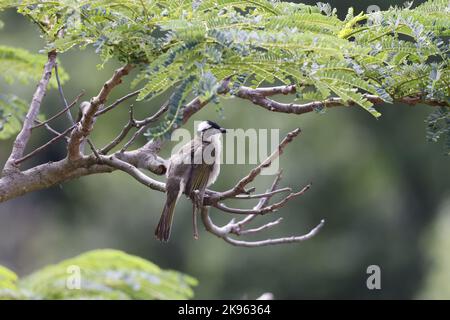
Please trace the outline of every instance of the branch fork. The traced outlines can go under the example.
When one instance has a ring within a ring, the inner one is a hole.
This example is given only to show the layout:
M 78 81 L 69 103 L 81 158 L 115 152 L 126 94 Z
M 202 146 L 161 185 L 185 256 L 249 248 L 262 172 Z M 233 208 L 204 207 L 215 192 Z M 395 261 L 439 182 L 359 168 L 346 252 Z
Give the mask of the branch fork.
M 79 105 L 83 115 L 77 122 L 71 121 L 71 125 L 61 133 L 50 127 L 49 122 L 66 113 L 71 120 L 70 108 L 77 104 L 82 94 L 77 96 L 71 104 L 67 104 L 57 73 L 56 51 L 48 53 L 48 60 L 31 102 L 21 130 L 14 141 L 13 147 L 0 178 L 0 203 L 24 194 L 59 184 L 63 182 L 87 175 L 119 171 L 126 173 L 150 189 L 165 193 L 165 184 L 145 174 L 142 168 L 156 175 L 163 175 L 167 170 L 167 161 L 158 155 L 164 140 L 153 140 L 134 150 L 128 150 L 148 127 L 160 120 L 161 116 L 167 112 L 168 103 L 163 104 L 157 111 L 140 120 L 135 118 L 132 106 L 130 106 L 129 119 L 117 136 L 98 150 L 88 138 L 95 128 L 96 119 L 113 110 L 119 105 L 139 94 L 140 90 L 129 93 L 105 107 L 109 95 L 133 68 L 132 64 L 126 64 L 115 71 L 111 78 L 104 83 L 97 95 Z M 289 187 L 278 188 L 281 177 L 281 170 L 276 176 L 271 186 L 263 193 L 255 194 L 255 188 L 249 185 L 260 175 L 263 168 L 268 167 L 300 133 L 300 129 L 295 129 L 288 133 L 274 152 L 242 178 L 231 188 L 222 192 L 207 190 L 202 202 L 197 200 L 201 213 L 201 219 L 207 231 L 235 246 L 256 247 L 305 241 L 316 235 L 324 225 L 324 219 L 306 234 L 258 241 L 247 241 L 236 238 L 269 230 L 283 222 L 281 217 L 255 227 L 249 227 L 260 215 L 275 213 L 289 202 L 305 194 L 310 189 L 310 183 L 296 191 Z M 282 103 L 273 100 L 272 96 L 295 94 L 299 87 L 307 84 L 254 88 L 242 86 L 233 92 L 234 97 L 247 100 L 258 106 L 270 111 L 295 114 L 304 114 L 323 107 L 327 108 L 356 105 L 351 101 L 344 101 L 339 98 L 334 98 L 302 104 Z M 40 122 L 36 119 L 53 70 L 54 70 L 64 108 L 46 121 Z M 53 143 L 67 139 L 67 156 L 62 160 L 41 164 L 26 170 L 21 170 L 20 165 Z M 49 141 L 25 155 L 25 150 L 33 130 L 43 126 L 55 136 Z M 412 105 L 423 103 L 433 106 L 449 106 L 447 101 L 428 100 L 425 96 L 415 95 L 394 100 L 394 102 Z M 183 124 L 210 102 L 197 97 L 183 107 Z M 210 216 L 211 208 L 240 217 L 231 219 L 225 226 L 215 225 Z M 246 209 L 231 207 L 224 203 L 230 199 L 250 200 L 259 199 L 254 207 Z M 231 78 L 222 81 L 218 95 L 229 93 Z M 366 94 L 365 98 L 375 104 L 385 103 L 379 96 Z M 85 156 L 82 145 L 86 141 L 90 146 L 94 154 Z M 136 130 L 127 141 L 127 136 L 132 130 Z M 279 196 L 280 200 L 272 201 L 273 196 Z M 194 222 L 194 236 L 198 226 Z M 122 144 L 118 151 L 112 150 Z

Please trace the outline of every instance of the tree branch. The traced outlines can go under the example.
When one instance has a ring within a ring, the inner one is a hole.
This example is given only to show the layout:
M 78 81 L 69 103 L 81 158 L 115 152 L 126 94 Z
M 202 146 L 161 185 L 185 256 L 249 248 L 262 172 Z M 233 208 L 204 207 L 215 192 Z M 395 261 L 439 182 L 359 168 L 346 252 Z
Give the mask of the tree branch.
M 116 169 L 106 165 L 100 165 L 95 157 L 84 157 L 74 161 L 69 161 L 65 159 L 55 162 L 50 162 L 36 166 L 30 169 L 20 172 L 14 172 L 4 177 L 0 178 L 0 203 L 23 195 L 27 193 L 44 189 L 75 179 L 79 177 L 94 174 L 111 172 Z
M 70 179 L 89 174 L 107 172 L 118 170 L 125 172 L 147 187 L 161 192 L 165 192 L 165 184 L 149 177 L 138 169 L 143 168 L 157 174 L 164 174 L 167 169 L 167 161 L 157 156 L 161 146 L 162 141 L 153 141 L 133 151 L 125 151 L 146 128 L 149 124 L 157 120 L 168 109 L 165 103 L 155 114 L 142 120 L 136 120 L 131 109 L 129 120 L 117 137 L 110 142 L 101 150 L 103 154 L 86 157 L 81 155 L 79 145 L 91 133 L 95 117 L 111 110 L 124 101 L 136 95 L 138 90 L 126 95 L 104 109 L 100 109 L 106 100 L 111 90 L 121 82 L 121 78 L 129 72 L 131 66 L 127 65 L 115 71 L 114 77 L 107 81 L 97 96 L 91 99 L 84 111 L 80 123 L 74 128 L 69 128 L 27 155 L 16 160 L 17 165 L 73 130 L 70 137 L 68 158 L 56 163 L 46 164 L 0 179 L 0 201 L 4 201 L 12 197 L 53 185 Z M 255 247 L 305 241 L 317 234 L 324 224 L 323 220 L 308 233 L 304 235 L 257 241 L 236 240 L 232 236 L 240 236 L 259 233 L 280 224 L 283 219 L 279 218 L 253 228 L 246 228 L 247 225 L 261 215 L 274 212 L 283 207 L 291 200 L 305 193 L 310 188 L 310 184 L 295 193 L 289 188 L 277 188 L 281 177 L 281 171 L 276 177 L 272 185 L 266 192 L 259 194 L 250 194 L 255 188 L 248 188 L 249 184 L 284 151 L 285 147 L 301 132 L 298 128 L 287 134 L 273 153 L 237 182 L 233 188 L 223 192 L 207 190 L 203 203 L 202 220 L 207 230 L 232 245 L 250 247 Z M 352 105 L 356 103 L 336 98 L 302 104 L 289 104 L 277 102 L 269 98 L 278 94 L 292 94 L 296 92 L 296 87 L 292 85 L 252 89 L 243 86 L 235 93 L 237 97 L 248 100 L 270 111 L 300 114 L 310 112 L 319 108 Z M 219 227 L 212 222 L 208 210 L 210 206 L 227 213 L 245 215 L 243 219 L 236 221 L 232 219 L 226 226 Z M 202 101 L 196 97 L 184 107 L 183 122 L 186 122 L 189 118 L 208 104 L 209 100 Z M 228 199 L 260 199 L 257 205 L 250 209 L 232 208 L 222 202 Z M 433 105 L 442 105 L 442 101 L 426 100 L 419 96 L 410 96 L 396 101 L 413 105 L 424 102 Z M 122 142 L 133 127 L 138 129 L 121 150 L 109 155 L 104 155 Z M 375 104 L 383 103 L 382 98 L 372 95 L 365 95 L 365 98 Z M 273 195 L 289 192 L 274 204 L 268 204 Z M 223 82 L 221 93 L 228 92 L 229 78 Z M 68 110 L 70 105 L 62 111 L 36 127 L 41 126 Z M 25 185 L 26 178 L 29 179 L 29 184 Z
M 64 137 L 73 130 L 76 125 L 74 124 L 61 133 L 59 134 L 43 145 L 35 149 L 31 152 L 19 159 L 15 160 L 15 164 L 17 165 L 26 160 L 30 158 L 39 152 L 43 150 L 55 142 L 59 140 Z
M 83 114 L 82 118 L 79 124 L 72 133 L 68 147 L 68 155 L 71 160 L 77 159 L 81 157 L 80 146 L 81 142 L 87 137 L 93 128 L 95 116 L 98 110 L 106 101 L 112 89 L 122 82 L 122 77 L 128 74 L 132 67 L 131 63 L 124 66 L 116 70 L 113 76 L 105 83 L 97 96 L 92 98 Z
M 133 113 L 132 111 L 132 107 L 130 107 L 130 117 L 128 122 L 123 128 L 119 135 L 114 139 L 107 145 L 101 149 L 100 153 L 106 154 L 116 146 L 123 141 L 129 132 L 133 127 L 138 128 L 138 129 L 133 135 L 127 143 L 122 147 L 121 152 L 123 152 L 128 149 L 128 148 L 136 139 L 140 135 L 146 130 L 147 126 L 152 123 L 158 120 L 162 114 L 166 112 L 168 108 L 168 104 L 166 102 L 155 114 L 146 118 L 142 120 L 138 120 L 134 119 Z
M 95 116 L 97 117 L 105 113 L 110 111 L 116 107 L 123 102 L 139 94 L 141 90 L 142 89 L 139 89 L 124 96 L 118 99 L 113 103 L 109 106 L 102 109 L 96 112 Z
M 113 156 L 106 156 L 100 155 L 100 160 L 101 162 L 110 166 L 116 169 L 118 169 L 127 173 L 141 183 L 150 188 L 157 191 L 165 192 L 165 184 L 156 180 L 152 179 L 143 173 L 134 166 Z
M 235 225 L 234 221 L 232 221 L 223 227 L 219 227 L 213 223 L 209 216 L 208 207 L 203 207 L 201 213 L 203 223 L 207 231 L 213 234 L 227 242 L 235 246 L 248 247 L 263 247 L 263 246 L 302 242 L 310 239 L 316 235 L 324 225 L 325 221 L 323 220 L 315 227 L 311 231 L 304 235 L 298 236 L 285 237 L 273 239 L 269 239 L 258 241 L 249 241 L 237 240 L 229 237 Z M 266 228 L 261 228 L 261 230 L 268 229 Z M 275 222 L 271 223 L 274 224 Z
M 56 62 L 55 64 L 55 76 L 57 81 L 58 89 L 60 96 L 61 99 L 65 107 L 66 114 L 68 119 L 71 124 L 74 124 L 75 122 L 70 111 L 70 107 L 68 105 L 67 100 L 65 97 L 62 86 L 59 76 L 58 68 L 58 64 Z M 81 96 L 77 97 L 76 102 L 80 98 L 80 97 Z
M 205 205 L 215 205 L 218 201 L 234 197 L 240 194 L 242 194 L 246 186 L 254 180 L 261 172 L 265 168 L 269 167 L 273 161 L 283 153 L 285 147 L 296 137 L 302 131 L 298 128 L 286 134 L 287 135 L 281 142 L 275 151 L 267 158 L 257 166 L 253 169 L 244 177 L 230 190 L 214 194 L 205 198 L 206 202 Z
M 353 106 L 357 104 L 352 101 L 345 101 L 340 98 L 331 98 L 321 101 L 316 101 L 303 104 L 285 103 L 281 103 L 268 98 L 266 97 L 278 94 L 284 94 L 295 93 L 295 86 L 291 85 L 289 86 L 261 88 L 254 89 L 246 87 L 242 87 L 237 91 L 236 96 L 250 101 L 254 104 L 272 112 L 276 112 L 298 114 L 302 114 L 307 113 L 324 108 L 340 107 L 345 106 Z M 449 103 L 445 100 L 439 101 L 441 100 L 423 98 L 420 94 L 415 96 L 409 96 L 394 100 L 394 102 L 411 105 L 415 105 L 421 103 L 432 106 L 444 106 L 449 107 Z M 369 94 L 365 94 L 364 97 L 373 104 L 381 104 L 386 102 L 383 99 L 377 96 Z
M 71 104 L 66 106 L 60 111 L 53 116 L 46 120 L 38 123 L 38 124 L 33 126 L 31 129 L 33 130 L 40 127 L 45 125 L 57 118 L 61 116 L 63 114 L 69 111 L 79 100 L 84 94 L 84 91 L 77 96 Z M 73 125 L 73 120 L 72 123 Z
M 26 116 L 21 130 L 15 139 L 11 153 L 3 169 L 3 175 L 6 175 L 10 172 L 18 171 L 20 169 L 16 163 L 16 160 L 22 157 L 26 146 L 29 140 L 34 123 L 38 116 L 42 100 L 45 95 L 50 78 L 52 70 L 56 62 L 56 51 L 51 51 L 48 55 L 48 60 L 44 67 L 43 75 L 39 82 L 31 102 L 28 112 Z

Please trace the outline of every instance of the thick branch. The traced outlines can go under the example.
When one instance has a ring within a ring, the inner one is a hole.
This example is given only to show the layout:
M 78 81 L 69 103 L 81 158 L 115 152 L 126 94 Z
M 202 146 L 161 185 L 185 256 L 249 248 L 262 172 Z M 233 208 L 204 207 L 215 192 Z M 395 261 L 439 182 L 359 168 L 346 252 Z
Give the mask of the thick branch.
M 80 146 L 81 142 L 87 137 L 93 128 L 95 116 L 100 107 L 105 103 L 112 89 L 122 82 L 122 77 L 128 74 L 132 67 L 132 65 L 128 64 L 116 70 L 113 76 L 105 83 L 97 96 L 92 98 L 83 114 L 82 118 L 79 124 L 72 133 L 68 147 L 68 155 L 71 160 L 77 159 L 81 157 Z
M 0 179 L 0 203 L 31 192 L 48 188 L 67 181 L 83 176 L 87 175 L 114 171 L 114 168 L 104 165 L 99 165 L 94 157 L 86 157 L 73 161 L 69 161 L 65 159 L 55 162 L 51 162 L 36 166 L 23 172 L 14 172 Z
M 3 169 L 3 174 L 5 175 L 12 171 L 19 171 L 18 167 L 15 162 L 15 161 L 23 156 L 25 148 L 30 138 L 32 128 L 39 113 L 40 107 L 42 100 L 45 95 L 49 81 L 50 81 L 52 70 L 56 62 L 56 51 L 51 51 L 48 55 L 48 60 L 44 67 L 43 74 L 34 94 L 27 114 L 24 120 L 23 127 L 15 139 L 11 153 Z
M 114 168 L 118 169 L 127 173 L 144 185 L 154 190 L 165 192 L 165 184 L 150 178 L 134 166 L 113 156 L 100 156 L 101 162 L 106 164 Z
M 316 101 L 303 104 L 285 103 L 278 102 L 266 97 L 273 95 L 283 93 L 281 94 L 295 93 L 294 86 L 286 86 L 283 92 L 282 87 L 262 88 L 254 89 L 246 87 L 241 87 L 236 94 L 237 97 L 251 101 L 255 105 L 262 107 L 269 111 L 276 112 L 298 114 L 302 114 L 325 108 L 348 106 L 353 106 L 357 104 L 352 101 L 345 101 L 340 98 L 331 98 L 321 101 Z M 442 101 L 434 99 L 425 99 L 419 95 L 414 96 L 409 96 L 394 100 L 394 102 L 411 105 L 422 104 L 433 106 L 449 106 L 448 102 L 443 100 Z M 377 96 L 369 94 L 365 94 L 364 97 L 373 104 L 381 104 L 386 102 L 383 99 Z

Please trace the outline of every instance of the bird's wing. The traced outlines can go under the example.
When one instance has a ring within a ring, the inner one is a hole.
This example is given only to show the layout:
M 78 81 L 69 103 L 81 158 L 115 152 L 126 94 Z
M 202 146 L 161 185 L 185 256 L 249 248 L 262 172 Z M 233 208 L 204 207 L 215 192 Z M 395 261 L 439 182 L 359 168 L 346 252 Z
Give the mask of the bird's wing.
M 201 141 L 200 143 L 193 143 L 191 149 L 191 166 L 186 185 L 185 192 L 188 196 L 195 190 L 199 190 L 202 194 L 206 188 L 210 175 L 213 169 L 214 164 L 210 164 L 203 162 L 202 154 L 203 150 Z
M 199 190 L 201 194 L 205 191 L 209 178 L 213 168 L 213 165 L 207 164 L 194 164 L 191 169 L 190 175 L 185 190 L 186 194 L 191 194 L 195 190 Z

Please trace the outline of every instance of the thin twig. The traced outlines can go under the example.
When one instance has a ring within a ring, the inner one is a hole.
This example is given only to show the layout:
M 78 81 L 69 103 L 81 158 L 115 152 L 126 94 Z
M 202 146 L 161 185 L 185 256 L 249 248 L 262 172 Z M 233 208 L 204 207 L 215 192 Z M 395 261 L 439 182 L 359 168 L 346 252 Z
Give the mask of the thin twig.
M 71 106 L 68 106 L 67 100 L 65 97 L 61 83 L 59 76 L 58 69 L 58 65 L 59 64 L 55 63 L 55 74 L 57 82 L 59 94 L 60 94 L 60 97 L 65 107 L 64 112 L 67 112 L 67 117 L 72 125 L 73 124 L 76 123 L 75 122 L 70 111 L 70 107 L 73 106 L 83 94 L 79 95 L 76 99 L 71 105 Z
M 235 198 L 238 199 L 257 199 L 262 198 L 264 199 L 279 193 L 292 191 L 292 189 L 288 187 L 284 187 L 286 188 L 277 189 L 277 190 L 270 191 L 260 194 L 239 195 L 236 195 Z
M 246 235 L 260 232 L 273 227 L 279 224 L 283 219 L 282 217 L 281 217 L 276 220 L 263 225 L 259 227 L 245 230 L 238 231 L 237 235 Z
M 283 151 L 285 147 L 296 137 L 302 131 L 298 128 L 288 133 L 286 137 L 281 141 L 279 145 L 273 153 L 257 166 L 254 168 L 244 177 L 230 190 L 218 193 L 205 198 L 207 202 L 204 204 L 208 205 L 216 203 L 221 200 L 237 196 L 237 195 L 242 194 L 242 192 L 245 188 L 245 186 L 252 182 L 261 172 L 265 168 L 271 165 L 271 164 Z
M 60 134 L 56 136 L 49 141 L 43 145 L 37 148 L 31 152 L 17 160 L 15 162 L 16 165 L 30 158 L 39 152 L 43 150 L 49 146 L 53 143 L 66 136 L 66 134 L 67 134 L 75 128 L 76 124 L 75 124 L 68 128 Z
M 46 129 L 55 135 L 56 135 L 56 136 L 61 134 L 62 133 L 52 128 L 48 123 L 44 124 L 43 122 L 36 119 L 35 122 L 37 124 L 43 124 Z M 67 139 L 68 139 L 67 135 L 66 138 Z
M 311 185 L 309 184 L 300 190 L 301 191 L 291 193 L 278 202 L 271 205 L 266 206 L 259 208 L 245 209 L 235 208 L 229 207 L 224 204 L 220 202 L 214 203 L 212 205 L 217 208 L 223 211 L 228 213 L 239 214 L 253 214 L 262 215 L 267 213 L 276 211 L 278 208 L 282 207 L 289 201 L 294 198 L 302 195 L 309 190 Z
M 48 123 L 57 118 L 68 111 L 69 109 L 73 107 L 84 94 L 84 92 L 81 92 L 70 105 L 68 105 L 63 109 L 56 114 L 45 121 L 39 123 L 31 128 L 33 130 L 42 126 L 43 126 Z M 74 123 L 72 118 L 71 124 L 75 124 Z
M 95 146 L 92 141 L 88 138 L 86 140 L 90 147 L 90 148 L 92 151 L 95 157 L 100 160 L 100 157 L 98 152 Z
M 125 126 L 123 128 L 117 137 L 113 139 L 113 140 L 100 150 L 101 155 L 102 154 L 106 154 L 119 144 L 127 135 L 132 128 L 136 126 L 136 122 L 133 115 L 133 108 L 134 107 L 130 106 L 130 110 L 129 112 L 130 116 L 129 120 Z
M 65 109 L 67 117 L 70 123 L 74 126 L 75 122 L 72 115 L 70 111 L 70 106 L 67 105 L 67 100 L 64 94 L 62 86 L 59 77 L 57 63 L 55 65 L 55 74 L 57 81 L 59 94 L 65 106 Z M 98 155 L 97 151 L 94 145 L 90 139 L 86 138 L 87 142 L 90 147 L 90 148 L 96 157 L 99 158 Z M 77 98 L 75 102 L 76 103 L 82 95 L 82 94 L 77 97 Z
M 95 116 L 97 117 L 113 109 L 120 104 L 125 101 L 139 94 L 141 90 L 142 89 L 139 89 L 124 96 L 118 99 L 113 103 L 107 107 L 104 108 L 96 112 Z
M 271 245 L 275 245 L 291 243 L 296 243 L 305 241 L 310 239 L 318 233 L 323 226 L 325 222 L 323 219 L 318 225 L 305 235 L 297 236 L 285 237 L 273 239 L 269 239 L 258 241 L 251 241 L 237 240 L 229 237 L 229 235 L 234 232 L 232 231 L 235 226 L 231 223 L 228 224 L 222 227 L 215 225 L 212 221 L 209 215 L 208 207 L 203 207 L 201 211 L 201 215 L 203 223 L 208 231 L 213 234 L 227 242 L 235 246 L 248 247 L 261 247 Z
M 236 223 L 237 229 L 238 227 L 240 231 L 241 230 L 243 226 L 249 223 L 255 219 L 258 215 L 256 214 L 251 214 Z M 279 182 L 281 181 L 282 175 L 282 170 L 279 170 L 275 177 L 275 178 L 270 187 L 267 191 L 268 192 L 274 191 L 278 186 Z M 258 203 L 253 208 L 254 210 L 259 209 L 267 205 L 269 202 L 272 197 L 273 196 L 269 194 L 269 195 L 265 197 L 260 199 Z
M 322 219 L 318 225 L 311 230 L 306 234 L 299 236 L 284 237 L 273 239 L 269 239 L 258 241 L 248 241 L 238 240 L 228 237 L 224 237 L 225 241 L 235 246 L 248 247 L 260 247 L 272 245 L 276 245 L 303 242 L 310 239 L 319 233 L 320 229 L 324 226 L 326 220 Z
M 150 124 L 158 120 L 162 114 L 164 114 L 168 109 L 168 103 L 164 103 L 161 107 L 155 114 L 147 118 L 140 121 L 135 121 L 135 126 L 140 129 L 138 129 L 132 136 L 124 145 L 120 151 L 121 152 L 125 152 L 129 147 L 147 128 Z

